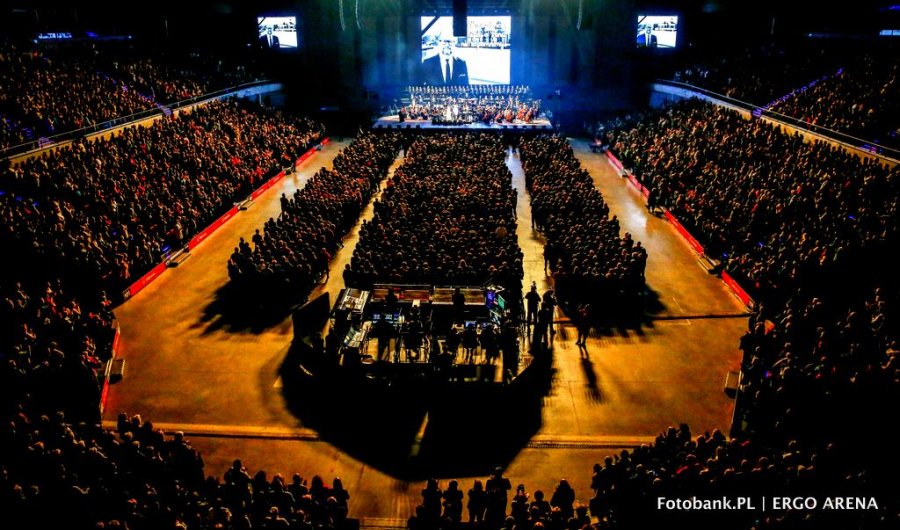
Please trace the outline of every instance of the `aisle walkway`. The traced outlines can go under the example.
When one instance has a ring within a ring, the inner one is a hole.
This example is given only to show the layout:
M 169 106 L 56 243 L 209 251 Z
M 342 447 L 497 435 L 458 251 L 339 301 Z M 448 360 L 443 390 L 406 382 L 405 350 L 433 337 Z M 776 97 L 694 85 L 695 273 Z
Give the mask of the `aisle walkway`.
M 611 215 L 617 215 L 623 232 L 629 232 L 648 249 L 646 312 L 647 323 L 636 329 L 613 328 L 594 332 L 588 340 L 589 359 L 581 360 L 571 340 L 575 333 L 571 326 L 563 326 L 561 334 L 565 339 L 556 347 L 556 364 L 559 369 L 557 393 L 549 400 L 570 407 L 570 414 L 547 415 L 543 432 L 568 432 L 574 434 L 653 434 L 667 426 L 684 422 L 699 430 L 729 428 L 734 403 L 724 395 L 723 383 L 727 371 L 737 369 L 740 361 L 738 342 L 747 325 L 744 308 L 718 279 L 708 274 L 699 264 L 693 252 L 664 220 L 648 214 L 641 196 L 609 166 L 604 157 L 591 152 L 586 141 L 572 141 L 576 155 L 593 178 L 610 208 Z
M 588 358 L 583 358 L 574 344 L 575 330 L 562 313 L 556 315 L 558 333 L 554 346 L 554 366 L 556 373 L 551 395 L 545 399 L 541 435 L 622 436 L 652 435 L 672 423 L 686 422 L 697 427 L 728 429 L 733 405 L 722 390 L 725 374 L 739 365 L 738 339 L 746 326 L 743 308 L 721 283 L 700 267 L 693 253 L 665 221 L 648 214 L 639 195 L 633 192 L 601 157 L 591 152 L 585 142 L 575 142 L 576 155 L 592 176 L 610 207 L 611 215 L 618 215 L 623 231 L 628 231 L 648 248 L 648 321 L 640 327 L 595 330 L 587 341 Z M 536 280 L 542 294 L 549 282 L 543 270 L 543 237 L 530 229 L 530 208 L 521 164 L 518 155 L 512 155 L 507 162 L 514 175 L 513 181 L 519 192 L 519 241 L 525 255 L 525 286 Z
M 342 276 L 345 265 L 350 262 L 359 239 L 359 231 L 363 221 L 369 222 L 374 216 L 374 207 L 375 201 L 380 199 L 384 189 L 384 185 L 388 178 L 392 177 L 397 168 L 403 163 L 404 157 L 398 156 L 389 168 L 387 175 L 379 184 L 381 190 L 376 193 L 364 210 L 360 218 L 344 239 L 344 247 L 337 252 L 331 261 L 329 271 L 329 281 L 317 287 L 310 295 L 310 300 L 326 292 L 332 305 L 336 301 L 336 297 L 340 290 L 345 287 Z
M 532 216 L 530 202 L 530 196 L 527 190 L 523 168 L 518 154 L 510 150 L 507 157 L 506 163 L 512 174 L 512 185 L 517 191 L 517 232 L 519 240 L 519 245 L 524 255 L 523 265 L 524 271 L 523 285 L 524 289 L 523 295 L 529 290 L 532 282 L 536 282 L 539 292 L 543 294 L 552 284 L 552 277 L 545 275 L 543 267 L 544 263 L 543 258 L 544 238 L 540 233 L 531 229 L 531 222 Z

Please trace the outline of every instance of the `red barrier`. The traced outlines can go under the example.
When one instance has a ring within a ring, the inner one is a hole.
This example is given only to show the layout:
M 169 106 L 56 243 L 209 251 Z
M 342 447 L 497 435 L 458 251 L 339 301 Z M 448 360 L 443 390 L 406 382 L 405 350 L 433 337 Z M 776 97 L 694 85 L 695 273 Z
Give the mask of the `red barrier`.
M 233 206 L 232 208 L 202 231 L 191 239 L 188 244 L 188 249 L 192 250 L 214 232 L 238 213 L 238 206 Z
M 105 378 L 100 399 L 100 411 L 101 415 L 105 410 L 108 397 L 110 384 L 108 378 Z
M 294 166 L 295 167 L 306 161 L 308 159 L 318 150 L 314 147 L 309 149 L 308 151 L 303 154 L 295 161 Z M 323 146 L 329 143 L 330 139 L 326 136 L 319 144 Z
M 645 198 L 649 197 L 649 190 L 642 185 L 632 173 L 628 173 L 627 177 L 629 181 Z M 624 173 L 624 166 L 613 153 L 607 150 L 606 155 L 610 163 L 615 169 L 621 173 Z
M 267 184 L 264 184 L 252 192 L 250 196 L 251 200 L 255 200 L 265 192 L 267 188 Z
M 625 168 L 621 161 L 618 160 L 617 157 L 608 150 L 607 149 L 606 155 L 609 160 L 615 168 L 621 172 Z
M 701 255 L 705 254 L 704 248 L 683 226 L 668 210 L 663 210 L 667 219 L 676 229 L 679 233 L 688 243 L 694 251 Z M 747 293 L 726 271 L 721 272 L 721 279 L 745 306 L 753 308 L 754 303 L 753 299 Z M 643 186 L 633 174 L 627 175 L 629 181 L 645 198 L 649 196 L 649 190 Z M 611 164 L 619 171 L 623 171 L 624 165 L 608 150 L 606 154 Z
M 741 301 L 746 306 L 752 308 L 754 304 L 753 300 L 741 286 L 726 272 L 722 270 L 721 279 Z
M 705 252 L 702 246 L 681 224 L 668 210 L 664 210 L 664 213 L 667 219 L 695 251 L 699 254 L 703 255 Z
M 237 206 L 236 205 L 206 228 L 191 239 L 188 244 L 188 249 L 192 250 L 214 232 L 237 214 L 239 210 Z M 123 292 L 123 298 L 126 300 L 135 295 L 165 271 L 167 265 L 163 261 L 142 277 Z M 286 175 L 281 171 L 263 184 L 251 194 L 251 198 L 255 200 L 267 190 L 273 186 Z M 306 160 L 316 152 L 316 148 L 311 148 L 306 152 L 295 162 L 295 166 Z M 323 145 L 327 144 L 330 140 L 326 137 L 320 143 Z
M 649 198 L 649 189 L 645 188 L 637 179 L 633 174 L 628 174 L 628 180 L 645 198 Z
M 118 357 L 120 341 L 120 329 L 117 323 L 116 325 L 115 333 L 112 345 L 112 353 L 110 361 L 107 364 L 107 368 L 104 374 L 104 380 L 100 398 L 100 409 L 101 415 L 105 409 L 108 397 L 110 384 L 109 382 L 110 368 L 117 357 Z
M 166 265 L 164 261 L 156 266 L 129 287 L 123 294 L 126 300 L 131 297 L 134 296 L 165 271 Z
M 314 154 L 316 150 L 315 148 L 312 148 L 306 152 L 297 159 L 295 163 L 295 168 L 298 164 L 299 165 L 305 161 L 309 158 Z
M 270 179 L 266 186 L 268 188 L 274 187 L 285 175 L 286 174 L 282 171 L 281 171 Z
M 255 200 L 271 187 L 272 180 L 277 177 L 279 179 L 284 176 L 284 172 L 282 171 L 263 184 L 251 193 L 250 198 L 253 200 Z
M 113 343 L 112 342 L 113 359 L 117 356 L 119 350 L 120 340 L 120 329 L 117 323 Z

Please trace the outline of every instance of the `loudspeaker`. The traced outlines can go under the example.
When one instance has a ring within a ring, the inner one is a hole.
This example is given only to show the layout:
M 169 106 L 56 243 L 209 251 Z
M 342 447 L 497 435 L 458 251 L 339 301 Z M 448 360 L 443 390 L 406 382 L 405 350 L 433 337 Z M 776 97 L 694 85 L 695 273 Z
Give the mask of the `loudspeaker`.
M 453 0 L 453 35 L 457 37 L 463 37 L 467 36 L 467 0 Z

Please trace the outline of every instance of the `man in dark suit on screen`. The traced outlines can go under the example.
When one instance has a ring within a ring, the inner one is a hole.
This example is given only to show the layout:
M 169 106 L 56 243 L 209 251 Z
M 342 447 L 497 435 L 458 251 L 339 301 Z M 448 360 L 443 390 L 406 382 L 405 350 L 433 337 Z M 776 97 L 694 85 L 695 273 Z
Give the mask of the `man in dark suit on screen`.
M 439 42 L 439 53 L 423 62 L 424 82 L 430 85 L 469 85 L 467 65 L 465 61 L 455 56 L 456 42 L 452 37 L 442 36 Z
M 275 49 L 280 48 L 279 38 L 273 34 L 273 26 L 268 26 L 264 34 L 261 34 L 259 38 L 260 44 L 263 48 L 270 49 Z

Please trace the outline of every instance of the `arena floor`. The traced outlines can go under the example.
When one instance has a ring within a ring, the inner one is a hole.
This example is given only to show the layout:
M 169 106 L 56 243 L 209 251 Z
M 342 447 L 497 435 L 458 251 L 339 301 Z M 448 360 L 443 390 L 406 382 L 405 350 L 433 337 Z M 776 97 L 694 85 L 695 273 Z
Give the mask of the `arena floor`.
M 183 430 L 203 454 L 207 473 L 221 475 L 237 456 L 251 472 L 264 467 L 269 473 L 340 476 L 351 493 L 350 512 L 367 526 L 402 527 L 419 500 L 424 481 L 397 473 L 381 459 L 369 458 L 364 451 L 346 452 L 297 419 L 284 399 L 278 371 L 293 336 L 289 315 L 246 314 L 227 303 L 224 287 L 228 282 L 225 264 L 240 236 L 247 239 L 269 218 L 279 215 L 279 196 L 301 187 L 320 166 L 327 166 L 347 141 L 336 140 L 325 147 L 194 250 L 193 255 L 116 310 L 122 329 L 122 353 L 127 365 L 124 381 L 112 386 L 104 420 L 114 421 L 118 412 L 139 413 L 167 431 Z M 576 153 L 626 230 L 648 249 L 647 279 L 651 302 L 647 316 L 640 325 L 602 330 L 588 340 L 588 360 L 582 360 L 574 343 L 575 333 L 563 315 L 558 314 L 552 386 L 539 411 L 539 428 L 500 461 L 513 484 L 525 483 L 528 489 L 551 492 L 560 478 L 568 478 L 581 502 L 589 500 L 591 465 L 609 454 L 647 442 L 667 426 L 686 421 L 696 431 L 729 428 L 733 404 L 722 391 L 725 374 L 739 366 L 738 340 L 748 325 L 744 308 L 716 278 L 706 273 L 691 250 L 664 219 L 649 215 L 639 194 L 609 166 L 604 156 L 590 152 L 587 141 L 573 140 Z M 508 160 L 518 192 L 519 243 L 525 255 L 525 286 L 536 280 L 542 292 L 549 283 L 543 272 L 542 237 L 530 229 L 530 209 L 518 156 L 512 153 Z M 330 280 L 310 296 L 328 292 L 333 297 L 343 286 L 340 272 L 351 256 L 358 238 L 358 224 L 332 262 Z M 469 442 L 459 445 L 457 458 L 477 454 L 491 439 L 462 423 L 458 428 Z M 473 478 L 486 478 L 490 469 L 477 469 L 456 477 L 440 476 L 441 483 L 459 477 L 461 489 L 469 489 Z M 383 433 L 358 432 L 361 445 Z M 371 204 L 362 217 L 372 218 Z M 419 431 L 428 430 L 427 417 Z

